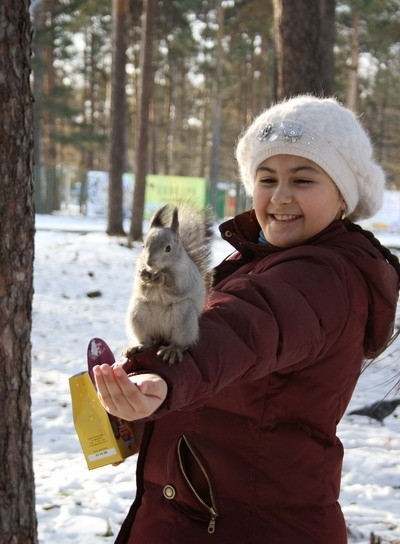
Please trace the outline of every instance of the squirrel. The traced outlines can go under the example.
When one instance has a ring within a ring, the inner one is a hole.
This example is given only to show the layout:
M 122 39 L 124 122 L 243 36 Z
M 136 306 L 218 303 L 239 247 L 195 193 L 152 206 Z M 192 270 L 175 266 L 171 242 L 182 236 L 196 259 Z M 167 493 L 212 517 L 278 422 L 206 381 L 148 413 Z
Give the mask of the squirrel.
M 127 315 L 127 330 L 139 341 L 139 345 L 127 348 L 123 354 L 127 357 L 155 345 L 159 345 L 157 355 L 170 364 L 182 360 L 183 352 L 196 343 L 199 333 L 199 317 L 205 306 L 208 294 L 212 284 L 211 258 L 212 254 L 213 216 L 208 208 L 199 210 L 188 204 L 180 204 L 172 209 L 167 205 L 159 209 L 152 217 L 149 230 L 144 240 L 143 249 L 138 259 L 134 284 Z

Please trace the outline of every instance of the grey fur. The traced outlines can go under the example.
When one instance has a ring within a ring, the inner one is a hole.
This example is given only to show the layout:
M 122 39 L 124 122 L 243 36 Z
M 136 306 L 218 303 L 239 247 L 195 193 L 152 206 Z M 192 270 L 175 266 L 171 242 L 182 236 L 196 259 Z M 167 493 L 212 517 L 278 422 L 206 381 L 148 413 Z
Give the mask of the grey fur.
M 133 333 L 140 345 L 127 349 L 126 356 L 158 344 L 162 344 L 156 353 L 171 365 L 176 359 L 181 360 L 183 352 L 197 341 L 199 332 L 198 319 L 204 307 L 212 279 L 211 266 L 212 218 L 210 210 L 199 211 L 192 206 L 181 204 L 172 210 L 169 206 L 165 206 L 157 211 L 152 218 L 149 231 L 144 241 L 144 247 L 137 263 L 135 281 L 127 316 L 128 332 Z

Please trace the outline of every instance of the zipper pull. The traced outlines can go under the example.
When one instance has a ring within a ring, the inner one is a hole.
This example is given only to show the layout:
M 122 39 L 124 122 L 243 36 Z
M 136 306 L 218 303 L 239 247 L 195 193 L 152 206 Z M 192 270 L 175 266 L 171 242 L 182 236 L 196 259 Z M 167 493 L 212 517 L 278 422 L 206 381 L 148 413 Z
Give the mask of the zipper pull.
M 216 519 L 218 515 L 214 508 L 210 508 L 211 518 L 208 527 L 208 532 L 209 534 L 213 534 L 215 532 L 216 520 Z

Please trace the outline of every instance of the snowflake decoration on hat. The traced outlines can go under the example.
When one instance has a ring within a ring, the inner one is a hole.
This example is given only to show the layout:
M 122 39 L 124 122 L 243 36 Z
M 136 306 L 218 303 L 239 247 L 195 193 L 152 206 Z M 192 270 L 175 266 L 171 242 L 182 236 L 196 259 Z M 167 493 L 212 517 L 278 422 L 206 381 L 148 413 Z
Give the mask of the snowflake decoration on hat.
M 277 140 L 283 140 L 287 142 L 294 143 L 303 136 L 303 127 L 297 123 L 285 122 L 281 121 L 273 124 L 267 124 L 265 127 L 261 128 L 256 137 L 257 141 L 264 141 L 273 142 Z

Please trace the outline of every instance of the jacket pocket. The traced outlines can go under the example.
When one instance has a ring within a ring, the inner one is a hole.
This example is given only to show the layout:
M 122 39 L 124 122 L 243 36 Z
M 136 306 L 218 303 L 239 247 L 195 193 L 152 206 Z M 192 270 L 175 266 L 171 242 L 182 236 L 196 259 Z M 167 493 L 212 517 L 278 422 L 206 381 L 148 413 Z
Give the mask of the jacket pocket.
M 207 467 L 200 455 L 190 443 L 186 435 L 182 434 L 179 439 L 176 448 L 178 471 L 178 478 L 173 478 L 173 484 L 164 487 L 164 497 L 170 500 L 171 505 L 196 520 L 208 523 L 207 530 L 209 534 L 213 534 L 215 530 L 218 513 L 210 476 Z

